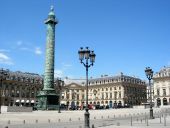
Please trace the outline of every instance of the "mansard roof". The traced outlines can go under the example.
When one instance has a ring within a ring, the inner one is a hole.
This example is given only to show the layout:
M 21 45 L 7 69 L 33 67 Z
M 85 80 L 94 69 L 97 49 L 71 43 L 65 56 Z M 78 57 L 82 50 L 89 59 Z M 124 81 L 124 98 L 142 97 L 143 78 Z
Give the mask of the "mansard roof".
M 170 77 L 170 67 L 168 67 L 164 66 L 160 71 L 155 73 L 153 78 L 157 78 L 166 77 Z
M 142 81 L 141 79 L 135 77 L 124 75 L 122 72 L 120 75 L 112 76 L 110 77 L 106 76 L 98 78 L 93 79 L 89 79 L 89 82 L 104 81 L 109 81 L 112 80 L 110 81 L 119 80 L 125 79 L 129 80 Z

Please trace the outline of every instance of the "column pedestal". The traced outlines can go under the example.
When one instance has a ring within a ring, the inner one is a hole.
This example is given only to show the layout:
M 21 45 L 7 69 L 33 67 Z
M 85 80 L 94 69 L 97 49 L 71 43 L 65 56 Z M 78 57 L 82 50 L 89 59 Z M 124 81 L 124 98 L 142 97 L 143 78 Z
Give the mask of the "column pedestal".
M 41 90 L 37 96 L 38 103 L 37 105 L 37 109 L 40 110 L 58 110 L 59 106 L 59 95 L 56 94 L 55 90 L 42 90 L 42 92 Z

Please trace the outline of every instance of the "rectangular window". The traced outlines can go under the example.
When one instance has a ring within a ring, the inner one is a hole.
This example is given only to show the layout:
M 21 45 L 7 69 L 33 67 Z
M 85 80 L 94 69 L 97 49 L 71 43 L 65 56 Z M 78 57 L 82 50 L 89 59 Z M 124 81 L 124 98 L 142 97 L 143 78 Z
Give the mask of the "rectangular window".
M 104 99 L 104 93 L 102 93 L 102 99 Z
M 108 93 L 106 93 L 106 99 L 108 99 Z
M 82 95 L 82 99 L 85 99 L 84 94 Z
M 110 93 L 110 99 L 112 99 L 112 93 Z
M 119 92 L 119 98 L 121 98 L 121 92 Z
M 67 97 L 68 100 L 69 98 L 69 94 L 68 93 L 66 97 Z
M 117 97 L 117 92 L 114 92 L 114 98 L 116 101 Z
M 160 90 L 158 88 L 157 90 L 157 94 L 159 97 L 160 93 Z
M 77 100 L 79 100 L 79 94 L 77 94 Z
M 73 92 L 72 95 L 72 99 L 76 98 L 75 97 Z
M 163 96 L 166 96 L 166 89 L 163 89 Z

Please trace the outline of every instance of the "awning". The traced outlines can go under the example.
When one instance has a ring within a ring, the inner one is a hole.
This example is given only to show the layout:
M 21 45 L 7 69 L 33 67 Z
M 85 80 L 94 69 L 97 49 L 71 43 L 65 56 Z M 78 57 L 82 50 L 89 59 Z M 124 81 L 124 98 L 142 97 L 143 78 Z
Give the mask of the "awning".
M 27 100 L 26 103 L 29 103 L 29 100 Z
M 21 103 L 24 103 L 26 101 L 22 100 L 21 99 Z
M 31 103 L 34 103 L 34 100 L 31 100 Z
M 20 100 L 18 99 L 14 102 L 20 102 Z

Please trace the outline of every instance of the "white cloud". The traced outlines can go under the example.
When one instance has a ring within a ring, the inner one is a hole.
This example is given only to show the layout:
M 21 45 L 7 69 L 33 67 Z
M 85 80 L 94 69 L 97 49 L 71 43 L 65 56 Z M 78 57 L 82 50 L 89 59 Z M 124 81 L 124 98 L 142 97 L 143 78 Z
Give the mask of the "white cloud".
M 22 47 L 18 49 L 21 49 L 19 50 L 26 51 L 33 51 L 29 48 L 25 47 Z
M 4 49 L 0 49 L 0 52 L 10 52 L 10 50 Z
M 67 70 L 71 68 L 73 66 L 71 64 L 67 64 L 63 62 L 62 64 L 63 70 Z
M 54 72 L 54 77 L 57 78 L 59 77 L 60 78 L 64 77 L 63 76 L 63 71 L 61 70 L 55 69 Z
M 71 69 L 69 68 L 73 66 L 71 64 L 67 64 L 63 62 L 63 63 L 60 64 L 62 65 L 61 69 L 55 69 L 54 72 L 54 77 L 57 78 L 57 77 L 60 78 L 65 78 L 66 77 L 65 71 L 66 72 L 68 72 L 68 70 Z M 72 78 L 74 76 L 69 75 L 69 76 L 67 74 L 67 78 L 68 77 Z
M 64 64 L 63 66 L 68 68 L 73 66 L 70 64 Z
M 2 64 L 13 65 L 13 63 L 10 57 L 9 57 L 3 53 L 0 53 L 0 64 Z
M 40 55 L 42 54 L 42 50 L 38 47 L 36 47 L 35 50 L 35 54 Z
M 21 41 L 17 41 L 17 45 L 20 46 L 24 43 Z

